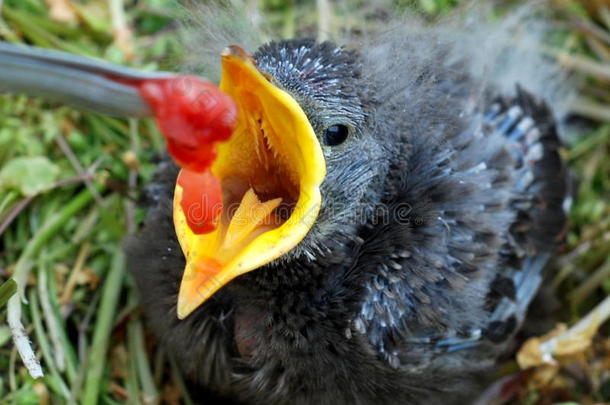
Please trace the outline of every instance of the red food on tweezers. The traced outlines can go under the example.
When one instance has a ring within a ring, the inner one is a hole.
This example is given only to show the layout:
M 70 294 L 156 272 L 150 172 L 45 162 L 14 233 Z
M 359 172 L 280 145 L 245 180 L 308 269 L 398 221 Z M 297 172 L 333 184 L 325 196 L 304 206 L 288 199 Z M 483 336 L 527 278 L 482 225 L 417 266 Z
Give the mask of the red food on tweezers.
M 139 83 L 139 89 L 143 98 L 149 102 L 154 112 L 157 123 L 166 140 L 169 153 L 182 168 L 178 181 L 184 192 L 180 203 L 190 229 L 196 234 L 208 233 L 215 229 L 218 217 L 222 211 L 222 195 L 220 183 L 211 172 L 210 168 L 216 157 L 216 143 L 228 140 L 235 126 L 237 110 L 233 101 L 215 85 L 193 76 L 178 76 L 173 78 L 145 80 Z

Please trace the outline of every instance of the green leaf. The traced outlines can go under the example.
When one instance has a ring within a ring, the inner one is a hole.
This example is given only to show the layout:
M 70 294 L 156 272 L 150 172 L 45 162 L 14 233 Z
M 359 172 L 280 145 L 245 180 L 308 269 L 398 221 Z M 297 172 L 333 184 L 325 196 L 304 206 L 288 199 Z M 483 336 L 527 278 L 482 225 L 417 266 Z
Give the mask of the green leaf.
M 50 187 L 57 179 L 60 172 L 59 168 L 45 157 L 39 156 L 35 157 L 18 157 L 11 160 L 0 170 L 0 188 L 12 189 L 16 189 L 26 196 L 32 196 Z
M 14 279 L 10 279 L 0 285 L 0 308 L 2 308 L 12 296 L 16 293 L 17 289 L 17 284 Z

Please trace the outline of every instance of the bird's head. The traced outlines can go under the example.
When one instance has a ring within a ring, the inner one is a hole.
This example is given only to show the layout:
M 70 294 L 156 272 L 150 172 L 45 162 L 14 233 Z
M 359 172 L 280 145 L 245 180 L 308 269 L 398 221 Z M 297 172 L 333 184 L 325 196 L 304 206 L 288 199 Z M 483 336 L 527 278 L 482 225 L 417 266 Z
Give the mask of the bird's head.
M 222 54 L 221 89 L 230 95 L 238 106 L 237 126 L 230 140 L 220 146 L 212 171 L 220 181 L 223 192 L 223 209 L 217 228 L 209 234 L 194 235 L 186 224 L 185 215 L 195 215 L 204 203 L 187 213 L 176 202 L 174 206 L 174 220 L 178 237 L 187 262 L 178 297 L 178 317 L 184 318 L 222 287 L 236 277 L 275 261 L 285 261 L 304 255 L 312 258 L 337 236 L 349 234 L 361 223 L 379 198 L 371 186 L 384 170 L 382 145 L 375 137 L 371 117 L 374 103 L 365 90 L 371 87 L 363 84 L 358 55 L 328 42 L 318 43 L 312 40 L 292 40 L 270 43 L 263 46 L 251 57 L 238 47 L 227 48 Z M 179 201 L 182 189 L 177 185 L 175 201 Z

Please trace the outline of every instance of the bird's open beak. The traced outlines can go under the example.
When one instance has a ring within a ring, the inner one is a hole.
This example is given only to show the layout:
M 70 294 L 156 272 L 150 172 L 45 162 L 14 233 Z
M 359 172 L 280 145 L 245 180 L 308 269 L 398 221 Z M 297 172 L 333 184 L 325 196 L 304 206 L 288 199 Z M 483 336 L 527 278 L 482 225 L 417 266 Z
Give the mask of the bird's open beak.
M 327 171 L 321 147 L 303 110 L 291 96 L 271 83 L 256 67 L 251 57 L 238 47 L 231 47 L 222 52 L 222 72 L 220 88 L 232 97 L 238 107 L 237 125 L 230 140 L 219 145 L 218 156 L 211 169 L 222 185 L 223 208 L 215 230 L 209 234 L 197 235 L 192 232 L 186 222 L 186 215 L 197 215 L 197 210 L 207 204 L 196 204 L 186 213 L 180 204 L 183 188 L 177 184 L 174 199 L 174 221 L 177 235 L 186 259 L 186 265 L 179 292 L 177 310 L 179 319 L 185 318 L 219 289 L 236 277 L 259 267 L 287 253 L 301 241 L 313 225 L 321 204 L 320 186 Z

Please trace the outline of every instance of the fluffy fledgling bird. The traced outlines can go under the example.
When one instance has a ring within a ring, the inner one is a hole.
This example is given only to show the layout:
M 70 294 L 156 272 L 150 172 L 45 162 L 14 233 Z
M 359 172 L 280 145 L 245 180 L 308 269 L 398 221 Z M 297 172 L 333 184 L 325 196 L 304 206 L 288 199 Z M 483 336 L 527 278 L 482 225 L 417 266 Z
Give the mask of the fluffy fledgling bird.
M 196 236 L 183 225 L 186 213 L 172 203 L 178 170 L 174 163 L 163 162 L 149 191 L 149 213 L 144 229 L 127 244 L 128 260 L 142 295 L 142 304 L 152 330 L 197 388 L 227 401 L 249 404 L 403 404 L 470 403 L 481 380 L 511 343 L 540 284 L 543 268 L 562 238 L 569 203 L 567 171 L 559 155 L 560 140 L 546 90 L 553 86 L 551 71 L 539 56 L 521 53 L 495 35 L 468 34 L 454 29 L 398 29 L 353 51 L 333 43 L 302 39 L 270 42 L 258 48 L 251 57 L 235 46 L 223 51 L 221 86 L 238 105 L 238 125 L 230 141 L 221 146 L 212 170 L 222 183 L 224 206 L 216 231 Z M 493 32 L 522 26 L 513 22 Z

